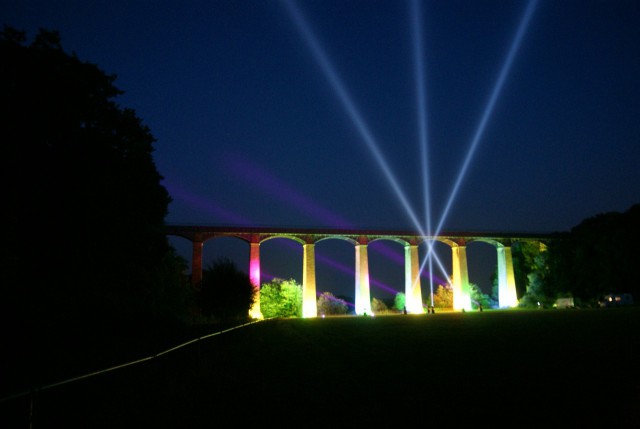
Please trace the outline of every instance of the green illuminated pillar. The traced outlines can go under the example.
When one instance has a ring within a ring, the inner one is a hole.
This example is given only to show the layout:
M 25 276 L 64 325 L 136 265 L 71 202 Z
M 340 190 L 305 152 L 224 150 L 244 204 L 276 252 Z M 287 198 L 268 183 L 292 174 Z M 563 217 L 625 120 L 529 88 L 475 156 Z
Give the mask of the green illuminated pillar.
M 420 279 L 419 268 L 418 245 L 405 244 L 404 248 L 405 264 L 405 305 L 409 313 L 424 313 L 422 306 L 421 284 Z
M 314 244 L 303 244 L 303 318 L 317 317 L 316 285 L 315 272 L 315 257 Z
M 193 241 L 192 262 L 192 268 L 191 279 L 192 285 L 198 285 L 202 280 L 202 265 L 203 241 Z
M 251 318 L 258 319 L 262 319 L 263 317 L 261 313 L 260 302 L 260 242 L 250 242 L 250 280 L 254 288 L 255 294 L 254 302 L 249 313 Z
M 466 246 L 454 245 L 452 249 L 453 288 L 453 304 L 454 310 L 471 310 L 471 303 L 468 277 L 468 273 L 466 251 Z
M 371 309 L 370 286 L 369 281 L 368 258 L 367 244 L 357 244 L 355 247 L 355 265 L 356 282 L 355 289 L 355 310 L 358 315 L 366 314 L 371 315 L 372 313 Z
M 497 249 L 498 271 L 499 289 L 499 308 L 510 307 L 515 307 L 518 303 L 515 282 L 511 247 L 505 246 L 499 246 Z

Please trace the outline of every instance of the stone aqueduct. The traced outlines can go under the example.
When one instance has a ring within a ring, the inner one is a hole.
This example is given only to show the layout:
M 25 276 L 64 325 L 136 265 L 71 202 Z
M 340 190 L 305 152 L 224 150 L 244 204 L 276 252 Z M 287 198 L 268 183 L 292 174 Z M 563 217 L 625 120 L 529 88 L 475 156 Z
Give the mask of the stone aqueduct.
M 391 240 L 404 245 L 405 273 L 405 295 L 407 311 L 411 313 L 424 313 L 420 281 L 420 265 L 418 249 L 422 243 L 437 240 L 450 246 L 452 251 L 452 282 L 454 301 L 454 310 L 471 309 L 471 304 L 467 264 L 466 245 L 475 241 L 482 241 L 495 246 L 497 253 L 500 307 L 514 307 L 517 302 L 511 247 L 514 242 L 534 242 L 544 246 L 552 237 L 548 234 L 480 233 L 467 232 L 445 233 L 434 236 L 425 236 L 407 231 L 387 231 L 253 227 L 194 226 L 166 225 L 166 235 L 182 237 L 192 242 L 192 281 L 195 285 L 202 280 L 202 258 L 204 242 L 217 237 L 235 237 L 250 243 L 249 277 L 259 293 L 260 281 L 260 244 L 274 238 L 288 238 L 303 245 L 303 317 L 317 317 L 314 245 L 322 240 L 333 239 L 346 240 L 355 246 L 355 314 L 371 314 L 368 255 L 367 244 L 377 240 Z M 260 318 L 259 295 L 251 312 L 252 317 Z

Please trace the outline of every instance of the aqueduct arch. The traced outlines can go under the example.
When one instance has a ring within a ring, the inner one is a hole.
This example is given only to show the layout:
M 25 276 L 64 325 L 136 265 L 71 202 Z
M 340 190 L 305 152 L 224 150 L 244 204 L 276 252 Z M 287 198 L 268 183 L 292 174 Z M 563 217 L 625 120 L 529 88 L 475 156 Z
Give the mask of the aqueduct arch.
M 236 237 L 249 242 L 250 248 L 249 277 L 259 296 L 260 280 L 260 245 L 265 241 L 276 238 L 287 238 L 300 243 L 303 247 L 303 317 L 316 317 L 315 244 L 323 240 L 332 239 L 346 240 L 355 246 L 355 304 L 356 314 L 371 314 L 369 274 L 368 245 L 375 240 L 391 240 L 404 245 L 405 275 L 405 295 L 407 311 L 413 313 L 424 313 L 423 309 L 420 279 L 419 245 L 428 241 L 441 241 L 452 248 L 452 284 L 454 295 L 454 310 L 462 310 L 471 308 L 466 249 L 467 244 L 476 241 L 483 241 L 496 247 L 498 267 L 499 291 L 499 307 L 512 307 L 517 305 L 517 298 L 511 250 L 511 244 L 515 241 L 535 241 L 543 244 L 552 238 L 550 234 L 478 233 L 445 233 L 432 237 L 406 231 L 388 231 L 317 229 L 301 228 L 196 226 L 167 225 L 166 234 L 185 238 L 192 242 L 192 283 L 199 283 L 202 279 L 202 253 L 204 242 L 213 238 L 227 236 Z M 260 318 L 259 297 L 251 311 L 252 317 Z

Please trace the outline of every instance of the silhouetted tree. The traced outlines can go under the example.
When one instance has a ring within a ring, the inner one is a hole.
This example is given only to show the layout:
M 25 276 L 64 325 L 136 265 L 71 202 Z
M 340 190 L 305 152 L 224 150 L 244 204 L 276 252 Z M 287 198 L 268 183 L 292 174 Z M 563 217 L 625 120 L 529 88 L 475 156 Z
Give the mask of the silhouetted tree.
M 173 252 L 164 233 L 164 221 L 170 199 L 152 158 L 154 136 L 131 109 L 119 107 L 114 98 L 123 93 L 113 85 L 116 76 L 106 74 L 96 66 L 64 51 L 57 32 L 41 30 L 28 45 L 24 33 L 6 26 L 0 36 L 0 82 L 2 94 L 0 124 L 3 146 L 2 167 L 4 188 L 3 205 L 6 222 L 2 268 L 4 275 L 3 298 L 18 315 L 17 321 L 44 322 L 48 327 L 60 322 L 109 324 L 116 320 L 143 319 L 166 311 L 173 312 L 164 293 L 174 297 L 179 295 L 180 272 L 184 266 Z
M 540 247 L 539 243 L 535 243 L 522 241 L 517 241 L 511 246 L 512 252 L 514 275 L 517 297 L 521 298 L 526 294 L 529 287 L 529 275 L 537 269 L 536 264 L 536 258 L 540 252 Z M 497 265 L 495 275 L 497 283 Z
M 519 306 L 524 307 L 537 307 L 538 305 L 551 306 L 556 298 L 557 292 L 548 281 L 549 265 L 549 259 L 546 245 L 539 242 L 515 242 L 512 247 L 514 274 L 516 285 L 517 295 L 519 299 Z
M 637 278 L 637 266 L 640 259 L 640 204 L 635 204 L 624 213 L 612 212 L 600 214 L 583 221 L 560 239 L 549 243 L 549 262 L 550 266 L 549 283 L 559 294 L 572 296 L 585 304 L 595 304 L 599 296 L 609 293 L 630 293 L 636 296 L 640 293 Z
M 237 268 L 232 260 L 225 258 L 219 258 L 203 271 L 203 276 L 198 295 L 198 299 L 203 315 L 220 321 L 247 320 L 249 316 L 249 311 L 255 299 L 255 292 L 248 275 Z

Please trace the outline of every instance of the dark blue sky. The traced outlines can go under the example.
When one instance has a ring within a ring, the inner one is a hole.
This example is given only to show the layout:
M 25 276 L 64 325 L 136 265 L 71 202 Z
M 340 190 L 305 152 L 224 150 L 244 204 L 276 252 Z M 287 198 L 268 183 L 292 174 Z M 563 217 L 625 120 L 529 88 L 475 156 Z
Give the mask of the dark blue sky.
M 167 223 L 196 224 L 417 229 L 380 165 L 382 158 L 425 231 L 426 222 L 420 141 L 411 3 L 403 1 L 224 1 L 0 1 L 2 22 L 34 35 L 39 27 L 59 30 L 65 49 L 117 76 L 116 86 L 125 91 L 119 104 L 135 109 L 156 138 L 155 162 L 173 199 Z M 597 213 L 626 210 L 640 198 L 640 1 L 538 1 L 481 133 L 479 126 L 529 1 L 421 1 L 423 76 L 431 214 L 433 230 L 440 221 L 458 179 L 458 190 L 441 225 L 443 230 L 533 232 L 565 231 Z M 353 249 L 344 243 L 326 245 L 327 257 L 332 251 L 344 266 L 352 267 Z M 326 61 L 324 70 L 291 10 L 298 9 Z M 290 277 L 269 261 L 269 243 L 265 243 L 263 271 L 281 277 Z M 208 259 L 239 245 L 232 243 L 204 251 Z M 486 284 L 486 269 L 471 274 L 473 283 Z M 459 174 L 474 141 L 475 147 L 463 177 Z M 300 273 L 298 249 L 293 249 L 292 264 Z M 352 278 L 326 282 L 354 284 Z M 336 88 L 336 81 L 343 87 L 342 99 Z M 241 243 L 237 252 L 248 253 Z

